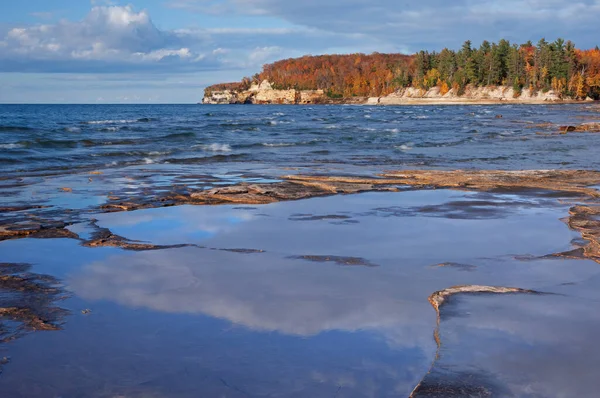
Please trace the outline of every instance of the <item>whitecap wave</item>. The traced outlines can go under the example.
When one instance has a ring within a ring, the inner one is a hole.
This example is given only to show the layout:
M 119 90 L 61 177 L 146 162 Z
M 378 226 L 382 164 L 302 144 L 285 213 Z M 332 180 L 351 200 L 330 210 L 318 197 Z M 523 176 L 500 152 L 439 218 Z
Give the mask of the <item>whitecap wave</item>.
M 121 120 L 108 120 L 88 121 L 84 123 L 87 124 L 96 125 L 101 124 L 123 124 L 134 123 L 138 122 L 138 119 L 131 119 L 129 120 L 123 119 Z
M 410 142 L 397 146 L 394 147 L 399 150 L 404 152 L 405 151 L 409 151 L 413 149 L 413 147 L 414 143 Z
M 217 152 L 229 152 L 232 150 L 230 145 L 226 144 L 212 143 L 214 144 L 206 145 L 202 145 L 199 147 L 206 151 Z
M 0 144 L 0 148 L 5 149 L 14 149 L 23 148 L 24 146 L 20 144 L 11 143 L 9 144 Z
M 285 147 L 294 146 L 297 144 L 293 143 L 262 143 L 263 146 L 270 147 Z

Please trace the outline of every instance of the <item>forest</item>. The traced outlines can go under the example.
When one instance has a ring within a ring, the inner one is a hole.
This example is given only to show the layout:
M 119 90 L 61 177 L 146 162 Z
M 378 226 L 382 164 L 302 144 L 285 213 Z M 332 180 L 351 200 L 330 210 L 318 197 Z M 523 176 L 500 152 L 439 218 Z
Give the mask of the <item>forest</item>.
M 551 42 L 541 39 L 538 43 L 512 44 L 507 40 L 501 40 L 497 43 L 484 42 L 477 48 L 473 47 L 471 41 L 466 41 L 458 51 L 445 48 L 439 52 L 421 51 L 413 55 L 372 53 L 363 54 L 307 56 L 279 61 L 264 66 L 262 72 L 250 78 L 245 78 L 239 83 L 229 83 L 207 87 L 207 92 L 225 89 L 248 89 L 252 83 L 267 80 L 277 89 L 322 90 L 331 98 L 376 97 L 387 95 L 403 87 L 412 87 L 428 89 L 438 86 L 442 95 L 451 90 L 460 95 L 468 85 L 477 86 L 512 86 L 517 96 L 525 89 L 532 92 L 553 90 L 565 98 L 583 99 L 587 98 L 600 99 L 600 52 L 598 48 L 586 50 L 577 49 L 572 42 L 561 39 Z

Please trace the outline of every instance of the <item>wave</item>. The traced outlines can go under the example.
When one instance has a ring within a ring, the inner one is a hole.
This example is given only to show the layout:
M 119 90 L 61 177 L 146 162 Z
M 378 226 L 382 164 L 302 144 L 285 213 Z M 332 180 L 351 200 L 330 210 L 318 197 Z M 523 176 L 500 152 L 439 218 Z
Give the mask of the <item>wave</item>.
M 81 132 L 81 128 L 77 127 L 68 127 L 64 128 L 64 131 L 68 132 L 77 133 Z
M 122 120 L 107 120 L 87 121 L 82 123 L 85 124 L 96 125 L 107 124 L 122 124 L 135 123 L 139 121 L 139 119 L 128 119 L 130 120 L 124 119 L 120 119 Z
M 176 133 L 168 134 L 168 135 L 157 138 L 157 140 L 173 139 L 192 138 L 196 137 L 196 134 L 193 132 L 183 132 L 181 133 Z
M 8 158 L 0 157 L 0 164 L 17 164 L 26 163 L 23 160 L 14 158 Z
M 79 140 L 61 140 L 41 139 L 37 139 L 33 141 L 21 141 L 16 144 L 20 145 L 26 148 L 45 148 L 50 149 L 55 148 L 53 149 L 66 148 L 76 148 L 79 144 Z
M 414 143 L 411 142 L 400 145 L 394 147 L 399 150 L 404 152 L 405 151 L 409 151 L 413 149 Z
M 217 152 L 228 152 L 232 151 L 232 149 L 230 145 L 226 144 L 212 143 L 214 144 L 205 145 L 193 146 L 195 147 L 199 147 L 204 150 L 206 151 Z
M 130 151 L 125 150 L 125 151 L 101 152 L 91 154 L 90 156 L 95 157 L 153 157 L 172 154 L 174 151 L 155 151 L 133 150 L 128 150 Z
M 80 146 L 85 147 L 111 146 L 126 145 L 136 145 L 142 142 L 131 139 L 111 140 L 110 141 L 86 139 L 76 140 L 62 140 L 40 139 L 21 141 L 15 143 L 0 145 L 0 148 L 8 149 L 27 148 L 57 149 L 70 148 L 76 148 Z
M 0 132 L 7 132 L 26 131 L 30 131 L 34 129 L 28 127 L 22 126 L 1 126 L 0 124 Z
M 259 145 L 261 145 L 267 147 L 287 147 L 301 145 L 303 144 L 301 143 L 263 143 Z
M 240 160 L 247 158 L 247 154 L 235 154 L 225 155 L 221 154 L 217 155 L 205 157 L 179 158 L 173 158 L 165 159 L 165 163 L 176 164 L 200 164 L 218 162 L 224 162 Z
M 79 142 L 84 146 L 87 147 L 104 146 L 108 146 L 131 145 L 135 145 L 139 143 L 141 143 L 140 142 L 130 139 L 115 140 L 107 141 L 99 141 L 87 139 Z
M 108 124 L 121 124 L 142 123 L 146 123 L 150 122 L 159 121 L 159 118 L 153 118 L 143 117 L 145 118 L 131 119 L 118 119 L 96 120 L 83 122 L 83 124 L 97 125 Z
M 236 144 L 232 146 L 237 149 L 248 148 L 265 148 L 263 147 L 272 148 L 283 147 L 306 146 L 313 146 L 317 145 L 321 143 L 326 143 L 330 140 L 316 139 L 307 141 L 289 142 L 265 142 L 261 143 L 259 142 L 244 144 Z
M 458 146 L 464 144 L 474 141 L 473 137 L 470 137 L 455 141 L 439 142 L 426 141 L 415 145 L 416 147 L 425 148 L 438 147 L 436 148 L 451 147 Z
M 0 144 L 0 148 L 5 149 L 16 149 L 23 148 L 25 147 L 21 144 L 17 143 L 10 143 L 8 144 Z

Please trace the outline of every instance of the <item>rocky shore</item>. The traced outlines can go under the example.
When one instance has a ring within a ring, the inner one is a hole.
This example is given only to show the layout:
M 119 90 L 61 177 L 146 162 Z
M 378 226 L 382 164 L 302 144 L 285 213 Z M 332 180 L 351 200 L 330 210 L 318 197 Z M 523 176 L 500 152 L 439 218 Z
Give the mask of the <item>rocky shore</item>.
M 366 105 L 439 105 L 452 104 L 457 105 L 480 104 L 484 105 L 509 103 L 524 104 L 570 103 L 593 102 L 590 97 L 583 101 L 564 98 L 552 90 L 545 92 L 531 92 L 527 89 L 517 93 L 512 87 L 504 86 L 475 87 L 469 86 L 460 95 L 452 88 L 447 93 L 441 94 L 439 86 L 426 90 L 412 87 L 404 88 L 386 96 L 378 97 L 371 97 L 331 98 L 322 90 L 275 89 L 271 83 L 265 80 L 259 84 L 253 84 L 247 89 L 228 88 L 219 90 L 206 90 L 202 103 L 207 104 L 287 104 L 305 105 L 316 104 L 343 104 Z
M 310 104 L 319 103 L 327 98 L 323 90 L 297 90 L 293 89 L 281 90 L 273 89 L 272 85 L 266 80 L 259 84 L 254 84 L 247 90 L 242 90 L 228 89 L 220 91 L 206 91 L 202 104 Z

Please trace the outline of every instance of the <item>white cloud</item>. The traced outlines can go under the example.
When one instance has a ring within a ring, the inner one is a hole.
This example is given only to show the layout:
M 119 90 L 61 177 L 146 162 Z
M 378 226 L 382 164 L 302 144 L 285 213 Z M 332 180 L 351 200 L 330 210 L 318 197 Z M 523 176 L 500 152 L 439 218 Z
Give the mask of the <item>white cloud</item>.
M 139 57 L 143 60 L 152 60 L 157 61 L 162 60 L 169 57 L 174 57 L 182 59 L 187 59 L 192 57 L 192 54 L 189 48 L 182 48 L 178 50 L 159 49 L 159 50 L 153 51 L 149 53 L 135 53 L 134 55 Z
M 250 54 L 248 58 L 250 64 L 260 64 L 269 61 L 283 53 L 283 49 L 274 45 L 269 47 L 259 47 L 254 49 Z
M 0 57 L 12 61 L 59 61 L 63 62 L 76 61 L 100 61 L 114 63 L 148 64 L 167 59 L 177 59 L 192 62 L 198 58 L 200 54 L 183 45 L 182 39 L 172 32 L 158 30 L 145 10 L 135 11 L 132 6 L 95 6 L 83 20 L 74 22 L 63 20 L 55 24 L 46 24 L 24 27 L 17 27 L 8 31 L 2 41 L 7 49 Z
M 172 30 L 162 30 L 157 28 L 147 10 L 137 10 L 132 6 L 94 5 L 86 16 L 78 21 L 61 20 L 55 23 L 13 27 L 3 32 L 0 27 L 0 47 L 4 48 L 0 55 L 0 72 L 58 72 L 119 73 L 132 70 L 164 71 L 169 73 L 182 72 L 196 72 L 200 70 L 237 70 L 234 79 L 259 71 L 262 64 L 279 58 L 300 55 L 310 52 L 326 52 L 346 46 L 354 51 L 367 42 L 367 37 L 361 39 L 354 35 L 339 35 L 312 28 L 297 27 L 291 28 L 250 28 L 242 26 L 211 28 L 184 28 Z M 369 39 L 368 45 L 372 46 L 373 41 Z

